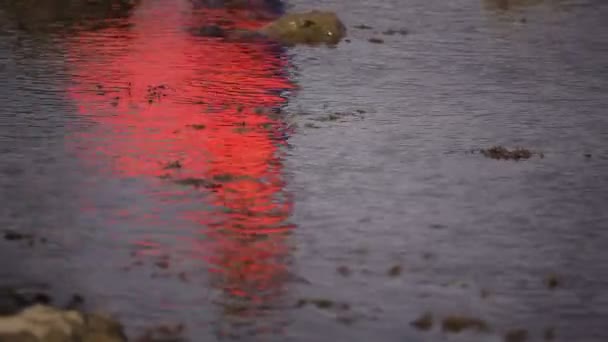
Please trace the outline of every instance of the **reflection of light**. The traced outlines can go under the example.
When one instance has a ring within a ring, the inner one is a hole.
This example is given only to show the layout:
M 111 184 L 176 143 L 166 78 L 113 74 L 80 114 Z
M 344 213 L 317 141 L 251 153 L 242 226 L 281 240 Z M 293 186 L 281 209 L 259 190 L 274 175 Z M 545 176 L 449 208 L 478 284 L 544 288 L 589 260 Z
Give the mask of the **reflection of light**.
M 96 123 L 95 133 L 82 133 L 81 140 L 88 142 L 91 153 L 81 155 L 83 159 L 92 161 L 100 158 L 111 164 L 114 173 L 131 177 L 152 177 L 165 176 L 167 181 L 188 177 L 204 179 L 221 184 L 205 202 L 217 209 L 190 213 L 188 217 L 206 227 L 200 231 L 208 238 L 201 242 L 192 237 L 196 257 L 207 261 L 219 284 L 229 295 L 247 298 L 255 302 L 267 302 L 281 293 L 287 270 L 284 260 L 288 253 L 286 232 L 292 227 L 285 223 L 291 210 L 290 201 L 284 191 L 276 136 L 283 123 L 257 111 L 258 107 L 280 107 L 286 100 L 275 91 L 293 87 L 280 73 L 286 63 L 267 46 L 248 44 L 235 44 L 193 37 L 177 28 L 192 18 L 163 6 L 158 12 L 151 8 L 133 19 L 134 26 L 109 29 L 93 33 L 83 33 L 70 42 L 70 64 L 76 76 L 70 94 L 80 107 L 80 113 Z M 141 248 L 162 250 L 162 246 L 140 240 Z M 162 167 L 177 159 L 182 168 L 168 169 Z

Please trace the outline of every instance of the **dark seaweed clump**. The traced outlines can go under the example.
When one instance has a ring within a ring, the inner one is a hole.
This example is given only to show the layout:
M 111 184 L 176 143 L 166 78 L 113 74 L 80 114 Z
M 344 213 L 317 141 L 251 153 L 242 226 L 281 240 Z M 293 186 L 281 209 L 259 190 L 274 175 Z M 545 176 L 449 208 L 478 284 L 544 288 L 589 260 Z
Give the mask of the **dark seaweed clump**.
M 481 149 L 472 152 L 479 152 L 484 156 L 491 159 L 502 160 L 525 160 L 537 155 L 541 158 L 544 157 L 543 153 L 534 152 L 526 148 L 522 148 L 508 149 L 502 146 L 495 146 L 485 149 Z

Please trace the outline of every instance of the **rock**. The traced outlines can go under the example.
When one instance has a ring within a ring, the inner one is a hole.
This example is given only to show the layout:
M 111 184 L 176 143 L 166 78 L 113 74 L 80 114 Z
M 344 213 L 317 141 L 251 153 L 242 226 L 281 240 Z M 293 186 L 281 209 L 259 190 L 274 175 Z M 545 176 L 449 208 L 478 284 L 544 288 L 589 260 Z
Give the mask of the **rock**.
M 216 38 L 224 38 L 228 41 L 237 42 L 249 42 L 259 40 L 269 40 L 277 42 L 284 45 L 291 46 L 299 44 L 318 45 L 335 45 L 339 43 L 346 34 L 346 28 L 334 12 L 315 11 L 286 14 L 259 29 L 254 31 L 238 29 L 231 30 L 222 28 L 217 25 L 211 25 L 190 31 L 193 35 Z
M 269 38 L 286 45 L 303 44 L 317 45 L 318 44 L 335 45 L 339 43 L 346 34 L 346 28 L 335 13 L 314 10 L 307 12 L 287 14 L 261 28 L 258 32 Z
M 127 340 L 120 323 L 102 315 L 94 314 L 84 314 L 74 310 L 63 310 L 44 305 L 36 304 L 25 309 L 14 315 L 8 316 L 0 316 L 0 342 L 126 342 Z

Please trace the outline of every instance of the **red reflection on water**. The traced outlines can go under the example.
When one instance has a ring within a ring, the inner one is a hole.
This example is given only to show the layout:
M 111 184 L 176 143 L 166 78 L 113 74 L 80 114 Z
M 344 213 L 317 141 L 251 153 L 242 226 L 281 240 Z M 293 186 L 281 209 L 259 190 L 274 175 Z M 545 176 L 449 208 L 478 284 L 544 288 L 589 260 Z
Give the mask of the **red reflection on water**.
M 146 9 L 131 19 L 133 26 L 106 29 L 102 31 L 80 34 L 69 45 L 71 68 L 75 77 L 70 94 L 79 107 L 79 113 L 96 123 L 95 128 L 82 134 L 79 140 L 87 142 L 87 152 L 80 156 L 86 161 L 111 165 L 114 173 L 130 177 L 149 178 L 163 176 L 168 184 L 177 179 L 196 178 L 220 184 L 205 201 L 215 208 L 193 212 L 189 218 L 201 223 L 201 232 L 208 242 L 192 242 L 197 251 L 194 255 L 210 263 L 215 279 L 227 293 L 259 303 L 268 301 L 280 293 L 287 275 L 284 259 L 289 255 L 285 234 L 291 227 L 285 223 L 291 210 L 291 202 L 285 195 L 279 149 L 275 138 L 284 127 L 284 123 L 268 115 L 259 113 L 259 108 L 279 107 L 287 101 L 274 90 L 294 87 L 281 73 L 286 64 L 279 54 L 272 54 L 268 46 L 227 43 L 208 38 L 195 38 L 179 27 L 196 17 L 166 7 Z M 221 14 L 240 27 L 259 27 L 265 22 L 249 20 L 239 12 L 229 13 L 210 9 L 202 16 L 208 19 Z

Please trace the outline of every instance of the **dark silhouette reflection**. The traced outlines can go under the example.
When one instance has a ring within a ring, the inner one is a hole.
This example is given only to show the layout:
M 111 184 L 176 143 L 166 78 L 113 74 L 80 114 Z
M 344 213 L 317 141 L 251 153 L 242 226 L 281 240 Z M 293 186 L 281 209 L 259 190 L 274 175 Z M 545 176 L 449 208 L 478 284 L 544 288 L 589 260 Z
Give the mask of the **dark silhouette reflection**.
M 184 215 L 200 225 L 199 235 L 187 237 L 193 258 L 207 262 L 212 283 L 223 294 L 215 300 L 220 306 L 219 336 L 231 336 L 243 331 L 235 327 L 246 327 L 246 334 L 257 334 L 280 329 L 264 316 L 280 305 L 288 276 L 289 232 L 292 228 L 287 222 L 292 203 L 284 188 L 280 150 L 283 142 L 285 126 L 276 113 L 287 100 L 280 94 L 293 87 L 284 74 L 285 60 L 276 47 L 258 44 L 231 44 L 208 38 L 193 37 L 184 27 L 195 23 L 201 18 L 219 18 L 219 11 L 190 13 L 158 3 L 144 3 L 141 12 L 132 18 L 131 24 L 79 35 L 70 41 L 70 65 L 75 76 L 71 96 L 78 104 L 80 113 L 96 125 L 76 138 L 83 147 L 78 154 L 85 162 L 96 167 L 111 165 L 111 174 L 148 180 L 150 185 L 160 181 L 165 191 L 156 191 L 161 201 L 168 201 L 184 193 L 200 193 L 206 196 L 190 196 L 187 201 L 197 201 L 197 209 Z M 134 243 L 152 250 L 152 254 L 165 253 L 169 248 L 162 241 L 163 232 L 158 232 L 158 240 L 152 242 L 143 237 Z M 224 19 L 242 27 L 261 26 L 267 22 L 244 19 L 240 13 L 224 12 Z
M 189 0 L 196 8 L 211 8 L 232 9 L 259 10 L 265 10 L 270 12 L 279 13 L 283 11 L 284 5 L 280 0 Z
M 43 34 L 70 29 L 96 28 L 100 25 L 112 25 L 112 19 L 126 18 L 131 15 L 134 9 L 140 4 L 142 0 L 0 0 L 0 8 L 5 12 L 7 19 L 11 20 L 19 30 Z

